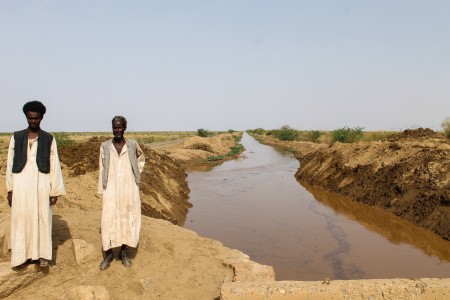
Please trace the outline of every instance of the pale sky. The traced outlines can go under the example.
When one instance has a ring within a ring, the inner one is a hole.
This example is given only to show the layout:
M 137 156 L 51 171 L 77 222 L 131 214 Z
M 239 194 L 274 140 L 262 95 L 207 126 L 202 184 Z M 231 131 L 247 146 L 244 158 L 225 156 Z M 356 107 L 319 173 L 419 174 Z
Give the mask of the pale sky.
M 274 129 L 286 125 L 301 130 L 332 130 L 344 127 L 363 127 L 367 130 L 400 130 L 419 127 L 441 130 L 441 122 L 450 115 L 450 0 L 355 0 L 349 1 L 327 0 L 292 1 L 240 0 L 205 1 L 173 0 L 148 1 L 46 0 L 0 0 L 0 133 L 24 129 L 27 125 L 21 108 L 26 101 L 41 100 L 48 108 L 41 127 L 49 131 L 110 131 L 112 116 L 122 115 L 128 118 L 128 131 L 166 131 L 207 129 L 218 130 Z

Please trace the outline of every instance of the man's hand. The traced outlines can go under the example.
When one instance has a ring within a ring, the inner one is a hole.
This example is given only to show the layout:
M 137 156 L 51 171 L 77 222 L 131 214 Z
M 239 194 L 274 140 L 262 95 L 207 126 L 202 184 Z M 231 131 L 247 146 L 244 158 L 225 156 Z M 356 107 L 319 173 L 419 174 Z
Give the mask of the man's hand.
M 7 198 L 9 206 L 11 207 L 12 205 L 12 196 L 13 192 L 11 191 L 9 192 L 8 193 Z
M 49 197 L 50 205 L 51 206 L 52 206 L 56 204 L 57 200 L 57 196 L 51 196 Z

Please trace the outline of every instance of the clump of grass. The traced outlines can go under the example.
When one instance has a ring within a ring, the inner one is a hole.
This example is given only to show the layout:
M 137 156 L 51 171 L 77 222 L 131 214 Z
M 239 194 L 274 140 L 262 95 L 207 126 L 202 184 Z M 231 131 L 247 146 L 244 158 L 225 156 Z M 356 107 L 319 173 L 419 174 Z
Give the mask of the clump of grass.
M 298 154 L 298 150 L 295 149 L 291 147 L 290 146 L 287 150 L 293 154 L 295 156 L 299 155 Z
M 345 127 L 333 131 L 332 134 L 332 143 L 336 142 L 349 143 L 355 142 L 361 140 L 363 136 L 363 127 L 357 127 L 353 128 Z
M 223 155 L 219 155 L 215 156 L 211 156 L 206 159 L 208 161 L 217 161 L 222 160 L 226 157 Z
M 153 136 L 149 136 L 147 137 L 143 137 L 137 138 L 137 140 L 139 143 L 146 144 L 154 143 L 155 141 L 155 137 Z
M 322 133 L 320 132 L 322 131 L 317 130 L 313 130 L 309 132 L 308 132 L 307 136 L 308 140 L 313 141 L 311 142 L 317 143 Z
M 242 135 L 244 134 L 241 133 L 233 135 L 233 138 L 237 144 L 242 138 Z
M 230 147 L 230 151 L 227 154 L 223 155 L 211 156 L 206 159 L 208 161 L 217 161 L 222 160 L 228 157 L 234 156 L 234 155 L 238 154 L 244 150 L 244 148 L 242 144 L 239 143 L 234 146 Z
M 59 147 L 67 147 L 75 144 L 75 140 L 74 140 L 70 137 L 68 133 L 64 132 L 54 132 L 53 135 L 55 139 L 58 146 Z
M 389 132 L 381 131 L 379 132 L 365 132 L 363 135 L 363 136 L 362 140 L 367 141 L 377 141 L 386 140 L 396 132 Z

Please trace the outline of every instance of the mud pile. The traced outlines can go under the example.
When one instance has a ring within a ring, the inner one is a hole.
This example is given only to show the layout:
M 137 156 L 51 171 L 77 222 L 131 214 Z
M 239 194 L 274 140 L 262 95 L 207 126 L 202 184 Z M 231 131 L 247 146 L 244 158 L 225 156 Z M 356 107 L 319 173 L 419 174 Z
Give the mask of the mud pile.
M 301 182 L 323 187 L 327 190 L 345 195 L 367 204 L 380 207 L 417 225 L 431 230 L 445 239 L 450 240 L 450 141 L 444 136 L 429 129 L 420 128 L 416 130 L 408 130 L 391 137 L 388 141 L 362 142 L 351 144 L 336 143 L 329 147 L 323 147 L 307 154 L 301 159 L 301 165 L 295 176 Z
M 146 157 L 146 163 L 143 171 L 141 175 L 141 182 L 140 186 L 142 206 L 142 214 L 152 217 L 167 220 L 175 224 L 183 224 L 188 210 L 191 205 L 188 201 L 189 188 L 185 179 L 186 177 L 184 170 L 169 157 L 158 153 L 150 148 L 140 145 Z M 59 153 L 60 159 L 64 167 L 68 169 L 68 176 L 75 180 L 73 184 L 81 185 L 80 181 L 84 177 L 92 183 L 86 187 L 87 188 L 79 192 L 95 194 L 97 189 L 98 171 L 98 163 L 99 151 L 101 142 L 106 141 L 109 137 L 93 137 L 86 142 L 60 148 Z M 73 201 L 74 205 L 81 206 L 83 201 L 89 201 L 84 195 L 70 195 L 78 201 Z M 66 179 L 66 189 L 72 191 L 77 190 L 69 185 L 73 182 Z

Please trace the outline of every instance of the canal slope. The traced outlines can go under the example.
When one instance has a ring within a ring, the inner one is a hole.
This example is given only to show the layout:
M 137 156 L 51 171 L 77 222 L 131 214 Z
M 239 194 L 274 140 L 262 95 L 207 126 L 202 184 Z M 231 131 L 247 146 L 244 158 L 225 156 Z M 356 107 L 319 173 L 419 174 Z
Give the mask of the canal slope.
M 385 141 L 361 142 L 350 144 L 336 143 L 332 145 L 316 144 L 309 142 L 290 142 L 282 141 L 266 136 L 258 136 L 259 140 L 264 143 L 296 152 L 301 163 L 300 167 L 295 176 L 301 182 L 349 197 L 357 201 L 373 206 L 377 206 L 418 226 L 431 230 L 446 240 L 450 240 L 450 141 L 444 136 L 429 129 L 415 129 L 402 132 Z

